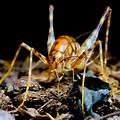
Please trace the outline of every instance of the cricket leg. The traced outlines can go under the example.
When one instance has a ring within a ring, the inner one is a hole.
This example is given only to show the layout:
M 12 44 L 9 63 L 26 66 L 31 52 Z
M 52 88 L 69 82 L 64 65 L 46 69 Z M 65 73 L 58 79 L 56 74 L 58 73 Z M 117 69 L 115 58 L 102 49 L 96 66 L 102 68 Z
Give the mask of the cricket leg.
M 104 58 L 104 74 L 106 74 L 106 71 L 107 59 L 108 45 L 108 38 L 110 25 L 111 19 L 111 15 L 112 11 L 109 11 L 107 23 L 106 30 L 105 41 L 105 45 Z
M 26 91 L 22 102 L 18 107 L 19 108 L 21 108 L 24 104 L 25 100 L 26 102 L 28 92 L 30 85 L 31 80 L 32 66 L 33 53 L 33 49 L 31 47 L 30 54 L 30 59 L 29 72 L 28 78 Z
M 65 69 L 63 68 L 63 70 L 65 73 L 63 73 L 58 82 L 58 86 L 60 84 L 60 81 L 63 78 L 64 74 L 67 72 L 68 74 L 66 74 L 68 77 L 69 75 L 68 75 L 69 73 L 68 72 L 70 72 L 70 71 L 72 72 L 72 86 L 71 89 L 69 90 L 69 94 L 73 87 L 73 84 L 74 84 L 74 75 L 75 75 L 75 72 L 74 69 Z M 70 76 L 71 76 L 71 75 Z
M 102 75 L 103 81 L 107 82 L 108 77 L 107 76 L 105 71 L 107 70 L 105 69 L 106 67 L 104 69 L 103 58 L 103 54 L 102 45 L 100 41 L 99 45 L 99 49 L 100 57 L 100 67 L 101 65 L 100 71 Z
M 22 42 L 22 47 L 23 47 L 30 51 L 30 61 L 29 72 L 27 86 L 26 90 L 22 103 L 17 107 L 20 108 L 24 105 L 24 101 L 25 102 L 27 98 L 28 92 L 30 85 L 31 80 L 32 66 L 32 62 L 33 54 L 37 56 L 37 58 L 38 56 L 40 60 L 41 59 L 43 63 L 49 64 L 48 63 L 46 57 L 45 57 L 41 54 L 37 52 L 34 48 L 29 47 L 27 44 L 23 43 Z
M 57 89 L 58 92 L 60 92 L 60 82 L 64 75 L 64 72 L 59 78 L 59 75 L 56 69 L 53 70 L 49 72 L 50 74 L 49 75 L 49 79 L 48 79 L 50 82 L 50 78 L 52 75 L 53 73 L 55 75 L 58 82 Z
M 14 57 L 10 66 L 10 67 L 7 72 L 0 80 L 0 85 L 4 80 L 5 78 L 9 76 L 10 72 L 11 72 L 16 60 L 21 49 L 21 47 L 20 45 Z
M 49 8 L 49 26 L 50 24 L 49 31 L 47 44 L 48 54 L 49 57 L 50 51 L 52 46 L 55 41 L 54 31 L 53 24 L 53 12 L 54 8 L 53 5 L 50 5 Z
M 16 52 L 16 53 L 11 63 L 10 67 L 7 72 L 0 80 L 0 85 L 2 83 L 5 78 L 9 76 L 9 75 L 12 70 L 16 60 L 22 47 L 28 49 L 26 50 L 31 51 L 31 47 L 24 43 L 21 43 L 17 51 Z M 33 50 L 33 54 L 39 58 L 44 64 L 48 65 L 48 61 L 47 61 L 46 57 L 41 54 L 34 49 Z
M 25 96 L 24 95 L 23 101 L 19 106 L 19 108 L 23 106 L 23 105 L 26 100 L 27 94 L 28 94 L 28 90 L 30 86 L 31 77 L 32 63 L 32 54 L 33 54 L 39 58 L 44 64 L 48 65 L 48 62 L 45 56 L 44 56 L 38 52 L 33 48 L 24 43 L 21 43 L 17 51 L 16 52 L 15 56 L 14 57 L 10 66 L 10 67 L 7 72 L 0 80 L 0 85 L 6 77 L 8 77 L 13 68 L 13 67 L 18 56 L 22 47 L 28 50 L 29 52 L 30 50 L 30 62 L 29 73 L 27 85 Z
M 101 73 L 103 77 L 104 80 L 106 77 L 104 74 L 103 61 L 103 60 L 102 45 L 100 40 L 99 40 L 95 42 L 96 43 L 92 45 L 88 50 L 83 52 L 81 55 L 81 56 L 78 57 L 74 63 L 73 65 L 72 63 L 72 67 L 75 68 L 80 69 L 84 69 L 82 81 L 82 109 L 83 113 L 85 113 L 84 110 L 84 88 L 85 78 L 85 74 L 86 70 L 87 62 L 89 59 L 89 53 L 90 55 L 92 51 L 99 45 L 100 59 Z M 84 63 L 84 65 L 82 64 L 80 63 Z
M 103 72 L 105 71 L 103 65 L 103 55 L 102 50 L 103 52 L 102 47 L 102 45 L 100 40 L 96 42 L 95 45 L 94 45 L 90 48 L 91 50 L 89 51 L 93 51 L 96 46 L 99 45 L 99 50 L 100 58 L 100 62 L 101 70 L 100 70 L 104 81 L 106 81 L 107 77 L 105 73 Z M 88 60 L 90 59 L 86 57 L 85 61 L 84 62 L 84 68 L 82 80 L 82 109 L 83 115 L 85 113 L 84 108 L 84 91 L 85 77 L 86 69 Z
M 83 114 L 85 114 L 84 105 L 84 90 L 85 78 L 86 71 L 87 63 L 88 59 L 85 59 L 84 66 L 83 74 L 82 79 L 82 91 L 81 89 L 82 93 L 82 104 L 81 102 L 82 106 L 82 110 Z

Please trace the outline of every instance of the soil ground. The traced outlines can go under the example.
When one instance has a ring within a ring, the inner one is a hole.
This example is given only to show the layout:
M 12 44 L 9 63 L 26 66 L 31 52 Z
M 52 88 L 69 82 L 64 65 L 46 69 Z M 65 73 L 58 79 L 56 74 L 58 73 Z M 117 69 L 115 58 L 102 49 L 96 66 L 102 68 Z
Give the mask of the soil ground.
M 46 80 L 49 74 L 47 70 L 46 66 L 40 63 L 40 67 L 36 67 L 36 68 L 32 70 L 32 79 L 30 83 L 30 87 L 28 92 L 26 101 L 22 107 L 18 109 L 18 107 L 21 103 L 25 94 L 27 84 L 28 80 L 28 69 L 29 63 L 26 63 L 26 61 L 20 60 L 16 61 L 16 62 L 13 69 L 10 74 L 3 82 L 0 86 L 0 120 L 4 119 L 15 120 L 13 119 L 20 120 L 22 119 L 27 120 L 80 120 L 84 119 L 85 120 L 97 119 L 102 120 L 116 120 L 120 119 L 120 59 L 116 57 L 111 57 L 111 55 L 108 59 L 107 71 L 107 75 L 109 78 L 109 82 L 107 83 L 103 82 L 99 82 L 102 80 L 100 72 L 100 66 L 98 60 L 94 61 L 87 69 L 87 73 L 91 76 L 86 76 L 85 86 L 86 90 L 86 91 L 92 89 L 93 92 L 99 92 L 100 89 L 104 90 L 108 89 L 109 93 L 105 95 L 106 94 L 104 94 L 101 99 L 100 97 L 95 104 L 91 102 L 92 106 L 93 107 L 89 109 L 93 111 L 92 113 L 88 112 L 86 106 L 85 109 L 85 113 L 87 113 L 83 115 L 81 111 L 81 92 L 79 87 L 81 87 L 81 82 L 78 82 L 79 81 L 80 77 L 82 77 L 82 71 L 76 75 L 75 76 L 76 83 L 75 81 L 71 81 L 71 77 L 65 76 L 64 77 L 60 82 L 59 89 L 59 93 L 58 90 L 58 82 L 57 80 L 53 80 L 47 84 Z M 7 71 L 10 66 L 11 61 L 7 61 L 1 60 L 0 67 L 0 77 L 2 78 L 3 76 Z M 94 113 L 101 116 L 99 118 L 95 118 Z M 102 85 L 108 85 L 107 87 L 101 88 Z M 90 78 L 92 81 L 86 80 Z M 93 96 L 95 96 L 92 94 L 88 94 Z M 104 98 L 107 101 L 103 101 Z M 88 100 L 89 101 L 92 99 Z

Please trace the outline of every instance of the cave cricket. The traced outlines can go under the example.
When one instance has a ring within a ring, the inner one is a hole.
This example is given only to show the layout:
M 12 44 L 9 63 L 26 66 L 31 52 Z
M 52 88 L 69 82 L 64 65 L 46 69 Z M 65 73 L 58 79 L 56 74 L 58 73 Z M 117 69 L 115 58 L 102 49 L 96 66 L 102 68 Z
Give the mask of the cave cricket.
M 50 77 L 53 76 L 58 80 L 58 89 L 59 91 L 59 87 L 60 81 L 63 77 L 66 71 L 67 72 L 72 71 L 73 77 L 72 77 L 74 81 L 74 77 L 75 71 L 78 71 L 83 70 L 82 85 L 82 110 L 84 114 L 84 90 L 85 76 L 86 68 L 89 64 L 89 62 L 88 62 L 94 49 L 98 46 L 99 46 L 100 63 L 101 69 L 101 73 L 104 81 L 107 81 L 106 70 L 106 66 L 107 62 L 106 58 L 107 54 L 107 48 L 109 29 L 110 25 L 111 13 L 112 12 L 111 8 L 107 6 L 98 24 L 91 34 L 88 37 L 83 43 L 80 47 L 80 45 L 73 37 L 65 35 L 63 35 L 59 37 L 55 40 L 53 25 L 53 11 L 54 9 L 53 5 L 50 5 L 49 8 L 49 21 L 50 23 L 49 32 L 47 44 L 48 56 L 48 58 L 47 58 L 36 50 L 25 43 L 21 43 L 11 63 L 10 67 L 7 72 L 0 80 L 0 85 L 6 77 L 8 77 L 13 68 L 15 62 L 22 47 L 30 51 L 30 60 L 28 80 L 25 95 L 22 102 L 18 107 L 19 108 L 21 108 L 23 106 L 25 101 L 26 101 L 28 92 L 30 85 L 31 78 L 32 74 L 32 64 L 33 54 L 39 58 L 44 64 L 48 66 L 49 77 L 47 82 L 50 82 Z M 97 40 L 99 32 L 106 18 L 107 18 L 107 22 L 105 40 L 105 48 L 104 59 L 103 61 L 102 44 L 100 40 Z

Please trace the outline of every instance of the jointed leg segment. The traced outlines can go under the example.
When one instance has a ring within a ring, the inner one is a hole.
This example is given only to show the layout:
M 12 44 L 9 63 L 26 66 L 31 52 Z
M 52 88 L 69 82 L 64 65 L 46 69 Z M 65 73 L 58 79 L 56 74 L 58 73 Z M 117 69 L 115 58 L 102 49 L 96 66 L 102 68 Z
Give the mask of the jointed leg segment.
M 105 46 L 104 59 L 104 73 L 106 76 L 106 71 L 107 59 L 106 56 L 107 58 L 108 45 L 108 38 L 110 25 L 111 20 L 110 22 L 111 18 L 111 16 L 112 10 L 110 10 L 108 16 L 107 24 L 106 29 L 105 42 Z M 106 82 L 107 82 L 107 81 L 106 80 Z
M 9 75 L 12 70 L 16 60 L 22 47 L 28 50 L 29 52 L 30 50 L 30 59 L 29 74 L 28 79 L 27 86 L 26 90 L 25 95 L 22 102 L 19 106 L 19 108 L 23 106 L 23 105 L 26 100 L 27 94 L 28 94 L 28 90 L 30 86 L 31 77 L 32 67 L 32 60 L 33 54 L 39 58 L 44 64 L 48 65 L 48 63 L 46 57 L 41 54 L 38 52 L 33 48 L 24 43 L 21 43 L 17 51 L 16 52 L 16 53 L 13 59 L 10 67 L 7 72 L 0 80 L 0 85 L 2 83 L 5 78 L 9 76 Z
M 30 53 L 30 59 L 29 72 L 27 86 L 26 90 L 22 103 L 17 107 L 20 108 L 24 105 L 25 100 L 26 102 L 28 92 L 30 85 L 31 80 L 32 66 L 33 52 L 33 48 L 31 48 Z
M 77 57 L 79 58 L 77 59 L 76 60 L 72 65 L 73 68 L 77 68 L 78 65 L 80 69 L 81 68 L 84 67 L 84 70 L 82 82 L 82 110 L 84 114 L 84 90 L 85 74 L 87 62 L 89 58 L 89 54 L 91 54 L 91 53 L 97 45 L 99 45 L 100 59 L 101 71 L 103 79 L 103 80 L 107 82 L 106 67 L 107 59 L 106 61 L 107 52 L 107 48 L 108 38 L 110 23 L 111 14 L 112 10 L 108 7 L 107 8 L 103 14 L 102 18 L 101 18 L 97 27 L 88 38 L 82 45 L 79 51 L 78 52 L 79 54 L 77 55 L 81 57 Z M 107 16 L 108 16 L 107 25 L 105 40 L 105 50 L 104 59 L 104 63 L 103 65 L 103 61 L 102 46 L 101 41 L 97 41 L 96 40 L 99 32 L 100 28 L 102 25 L 104 21 Z M 91 46 L 88 50 L 84 50 L 88 47 Z M 94 42 L 95 40 L 96 42 L 92 45 L 91 42 Z M 81 65 L 81 63 L 83 63 L 84 61 L 84 66 Z M 84 51 L 83 53 L 81 52 Z M 82 66 L 79 66 L 80 65 Z
M 99 45 L 100 60 L 101 72 L 104 80 L 104 77 L 106 80 L 106 77 L 104 73 L 103 64 L 103 56 L 102 49 L 102 45 L 100 40 L 99 40 L 94 43 L 96 44 L 94 44 L 86 51 L 84 51 L 82 55 L 78 57 L 78 59 L 73 65 L 73 67 L 77 67 L 79 64 L 80 63 L 83 61 L 84 61 L 84 64 L 83 68 L 84 66 L 83 70 L 84 69 L 83 73 L 82 84 L 82 109 L 83 113 L 85 113 L 84 110 L 84 90 L 85 76 L 86 71 L 87 63 L 89 59 L 87 56 L 92 52 L 90 51 L 92 51 Z

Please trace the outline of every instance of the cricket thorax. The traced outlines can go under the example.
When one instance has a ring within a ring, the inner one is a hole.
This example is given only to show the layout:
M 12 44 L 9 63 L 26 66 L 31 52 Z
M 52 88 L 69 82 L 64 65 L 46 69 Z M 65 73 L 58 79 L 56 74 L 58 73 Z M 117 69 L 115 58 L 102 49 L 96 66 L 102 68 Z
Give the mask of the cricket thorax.
M 77 57 L 77 53 L 80 48 L 80 46 L 76 41 L 75 39 L 69 36 L 65 35 L 61 36 L 54 42 L 54 43 L 51 49 L 49 58 L 50 62 L 50 65 L 52 69 L 59 68 L 67 68 L 71 67 L 71 61 L 74 61 L 75 57 L 76 55 Z

